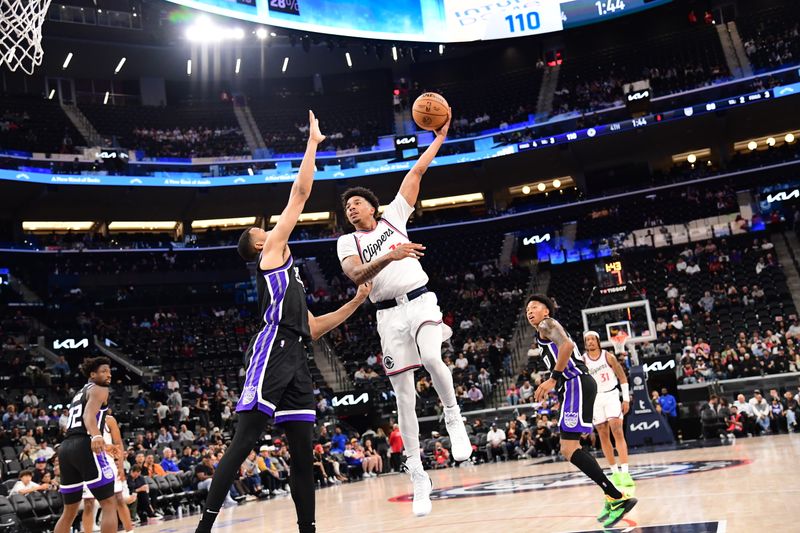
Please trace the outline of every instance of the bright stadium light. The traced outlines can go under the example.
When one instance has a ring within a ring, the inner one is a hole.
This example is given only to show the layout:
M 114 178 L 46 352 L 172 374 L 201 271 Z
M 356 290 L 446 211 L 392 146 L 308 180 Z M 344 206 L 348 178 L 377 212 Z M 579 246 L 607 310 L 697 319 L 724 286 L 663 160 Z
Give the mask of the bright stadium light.
M 443 55 L 445 47 L 445 45 L 444 44 L 440 44 L 439 47 L 439 55 Z
M 188 58 L 187 63 L 186 71 L 189 76 L 192 74 L 192 60 Z
M 104 97 L 103 103 L 105 106 L 108 102 L 110 93 L 108 92 L 110 91 L 106 91 Z
M 253 176 L 254 174 L 254 172 L 252 168 L 250 167 L 248 167 L 247 171 L 250 176 Z
M 766 144 L 771 147 L 775 145 L 776 143 L 776 141 L 774 137 L 768 137 L 766 140 Z
M 694 154 L 689 154 L 687 157 L 687 159 L 688 163 L 693 164 L 697 161 L 697 156 Z
M 73 53 L 69 52 L 66 57 L 63 63 L 62 67 L 63 69 L 67 69 L 73 57 Z
M 787 133 L 785 137 L 785 142 L 788 143 L 793 143 L 795 139 L 795 135 L 792 133 Z
M 537 186 L 537 188 L 540 192 L 544 192 L 546 188 L 546 185 L 543 183 L 539 183 Z
M 397 61 L 398 59 L 398 53 L 397 48 L 396 46 L 392 46 L 392 56 L 394 61 Z
M 526 185 L 522 187 L 521 192 L 525 195 L 527 195 L 531 193 L 531 187 Z
M 51 89 L 51 90 L 48 96 L 48 99 L 51 100 L 54 98 L 55 93 L 55 89 Z
M 237 58 L 236 60 L 235 69 L 235 74 L 239 74 L 240 72 L 241 62 L 241 58 Z
M 552 183 L 553 187 L 557 189 L 561 187 L 561 182 L 559 179 L 555 179 Z
M 270 36 L 273 37 L 277 37 L 277 34 L 274 32 L 270 32 Z
M 346 52 L 345 55 L 346 60 L 348 67 L 352 68 L 352 61 L 351 56 L 349 52 Z
M 114 74 L 118 74 L 120 72 L 124 65 L 126 61 L 126 57 L 122 57 L 116 67 L 114 71 Z
M 241 28 L 228 28 L 217 26 L 207 17 L 203 16 L 196 20 L 194 24 L 186 28 L 185 33 L 187 40 L 195 42 L 208 42 L 230 40 L 242 40 L 245 36 L 245 31 Z
M 285 73 L 287 70 L 289 61 L 289 57 L 285 57 L 282 67 L 282 73 Z
M 756 150 L 758 145 L 756 141 L 750 141 L 747 146 L 747 148 L 751 151 Z
M 268 33 L 266 29 L 264 28 L 258 28 L 255 33 L 258 39 L 264 40 L 268 38 Z

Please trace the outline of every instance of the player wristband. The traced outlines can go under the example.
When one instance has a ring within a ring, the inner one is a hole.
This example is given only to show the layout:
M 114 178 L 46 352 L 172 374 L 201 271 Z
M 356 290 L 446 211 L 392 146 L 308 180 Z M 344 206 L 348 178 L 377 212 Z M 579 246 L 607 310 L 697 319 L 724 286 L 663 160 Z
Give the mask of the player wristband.
M 622 397 L 623 401 L 628 402 L 630 401 L 629 383 L 622 383 L 621 385 Z
M 91 440 L 94 440 L 99 438 L 100 439 L 104 438 L 103 437 L 102 435 L 95 435 L 91 437 Z
M 564 376 L 562 371 L 554 370 L 553 370 L 550 377 L 555 380 L 560 385 L 564 380 Z

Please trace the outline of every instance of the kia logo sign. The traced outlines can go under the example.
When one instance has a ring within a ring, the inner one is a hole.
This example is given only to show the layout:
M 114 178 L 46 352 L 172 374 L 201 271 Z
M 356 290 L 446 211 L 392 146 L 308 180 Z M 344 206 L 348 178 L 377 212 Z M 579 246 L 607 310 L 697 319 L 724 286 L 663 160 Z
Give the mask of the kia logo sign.
M 767 202 L 771 204 L 775 202 L 785 201 L 791 199 L 800 198 L 800 189 L 795 189 L 788 193 L 784 191 L 779 192 L 775 195 L 769 194 L 767 197 Z
M 630 424 L 629 428 L 631 432 L 642 431 L 646 431 L 659 428 L 660 426 L 660 420 L 655 420 L 649 423 L 644 421 L 635 424 Z
M 403 150 L 416 148 L 418 145 L 418 140 L 416 135 L 410 135 L 406 136 L 399 136 L 394 138 L 395 146 L 397 150 Z
M 523 239 L 523 245 L 528 246 L 528 245 L 537 244 L 550 241 L 551 237 L 549 233 L 547 233 L 541 236 L 537 235 Z
M 354 406 L 360 404 L 367 404 L 369 401 L 369 394 L 365 392 L 358 396 L 357 397 L 353 394 L 347 394 L 340 397 L 336 396 L 332 397 L 331 403 L 333 407 L 348 406 Z
M 82 348 L 88 348 L 89 344 L 89 340 L 86 338 L 77 341 L 74 339 L 70 338 L 63 340 L 57 340 L 59 339 L 53 341 L 53 349 L 56 350 L 66 349 L 71 350 Z
M 650 94 L 649 90 L 646 90 L 638 92 L 627 94 L 627 101 L 631 102 L 650 98 Z
M 645 363 L 643 366 L 645 373 L 658 372 L 665 371 L 670 369 L 675 370 L 676 364 L 674 360 L 664 362 L 662 361 L 657 361 L 650 363 Z

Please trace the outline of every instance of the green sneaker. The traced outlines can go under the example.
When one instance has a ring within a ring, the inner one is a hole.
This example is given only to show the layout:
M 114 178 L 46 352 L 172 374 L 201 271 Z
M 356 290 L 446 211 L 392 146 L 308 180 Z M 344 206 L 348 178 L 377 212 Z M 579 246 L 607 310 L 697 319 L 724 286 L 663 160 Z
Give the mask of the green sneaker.
M 609 509 L 608 516 L 603 524 L 603 528 L 609 528 L 615 525 L 637 504 L 638 500 L 630 497 L 626 494 L 623 494 L 623 498 L 616 500 L 608 498 L 607 504 Z
M 621 472 L 614 472 L 616 473 L 612 473 L 609 477 L 613 484 L 618 488 L 622 487 L 622 483 Z
M 597 521 L 601 523 L 605 521 L 608 517 L 610 512 L 608 498 L 604 503 L 603 509 L 601 513 L 597 516 Z
M 614 483 L 615 485 L 620 486 L 627 488 L 635 487 L 635 483 L 629 472 L 620 472 L 618 475 L 618 479 L 619 485 L 616 480 Z

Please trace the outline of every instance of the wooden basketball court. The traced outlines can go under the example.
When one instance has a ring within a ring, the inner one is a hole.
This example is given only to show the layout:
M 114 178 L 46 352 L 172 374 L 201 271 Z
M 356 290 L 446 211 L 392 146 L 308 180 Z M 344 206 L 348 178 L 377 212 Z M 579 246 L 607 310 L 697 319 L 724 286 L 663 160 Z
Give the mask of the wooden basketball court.
M 602 530 L 594 518 L 602 506 L 602 494 L 596 486 L 588 484 L 571 464 L 525 461 L 475 466 L 430 472 L 434 485 L 433 513 L 418 519 L 411 514 L 411 504 L 404 500 L 412 486 L 405 475 L 389 475 L 316 491 L 317 529 L 320 533 L 381 533 L 415 531 L 442 533 L 461 533 L 483 531 L 504 531 L 581 532 Z M 665 451 L 631 456 L 632 475 L 637 479 L 636 496 L 640 503 L 618 526 L 618 530 L 646 532 L 778 532 L 799 531 L 795 516 L 800 488 L 797 476 L 800 466 L 800 435 L 782 435 L 761 438 L 739 439 L 732 445 Z M 296 532 L 295 513 L 289 497 L 247 504 L 222 511 L 215 530 L 224 533 Z M 199 517 L 192 516 L 136 528 L 141 533 L 192 533 Z

